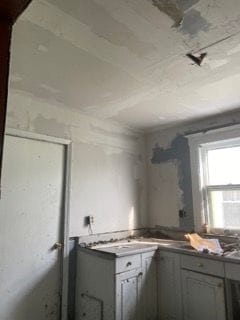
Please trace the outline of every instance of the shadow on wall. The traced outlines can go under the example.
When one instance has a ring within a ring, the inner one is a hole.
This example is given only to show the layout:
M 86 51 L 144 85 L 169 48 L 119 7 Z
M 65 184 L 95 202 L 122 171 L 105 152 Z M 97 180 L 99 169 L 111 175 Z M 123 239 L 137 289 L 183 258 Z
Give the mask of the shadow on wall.
M 76 281 L 77 261 L 77 248 L 79 240 L 78 238 L 71 238 L 70 241 L 69 248 L 70 246 L 69 255 L 69 273 L 68 292 L 68 320 L 74 320 L 75 318 L 75 301 Z
M 45 320 L 60 320 L 60 298 L 59 285 L 60 276 L 59 263 L 56 263 L 48 272 L 41 274 L 41 270 L 36 270 L 36 273 L 39 275 L 37 281 L 32 281 L 34 275 L 29 275 L 24 279 L 20 278 L 19 283 L 15 281 L 15 288 L 14 292 L 7 292 L 6 296 L 1 298 L 6 299 L 4 304 L 1 303 L 0 320 Z M 9 280 L 11 282 L 11 274 Z
M 193 213 L 192 190 L 191 174 L 190 159 L 190 153 L 189 149 L 188 140 L 184 135 L 177 135 L 175 139 L 171 143 L 170 147 L 165 149 L 156 144 L 153 149 L 153 153 L 151 161 L 152 165 L 157 165 L 166 162 L 177 161 L 178 173 L 178 183 L 179 187 L 182 192 L 182 208 L 186 213 L 185 217 L 180 218 L 179 224 L 181 228 L 188 229 L 192 229 L 194 225 L 193 218 Z M 161 184 L 161 181 L 158 182 Z
M 57 261 L 46 273 L 44 266 L 36 268 L 35 272 L 31 274 L 19 275 L 18 278 L 13 276 L 9 275 L 9 280 L 4 284 L 5 288 L 3 288 L 6 293 L 1 297 L 0 310 L 0 320 L 60 320 L 61 310 L 60 300 L 61 296 L 60 291 L 61 272 L 59 261 Z M 70 252 L 69 255 L 69 273 L 68 296 L 68 320 L 74 320 L 75 312 L 75 294 L 77 250 L 78 238 L 74 238 L 69 241 Z

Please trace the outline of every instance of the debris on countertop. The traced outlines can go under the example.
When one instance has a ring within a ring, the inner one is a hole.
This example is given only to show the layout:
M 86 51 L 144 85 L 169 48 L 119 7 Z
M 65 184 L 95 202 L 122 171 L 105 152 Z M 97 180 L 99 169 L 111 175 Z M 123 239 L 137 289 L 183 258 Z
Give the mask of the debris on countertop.
M 240 259 L 240 243 L 237 239 L 233 237 L 225 239 L 224 237 L 218 236 L 211 234 L 204 234 L 200 236 L 196 233 L 194 238 L 194 233 L 187 234 L 195 239 L 201 239 L 203 245 L 199 247 L 195 248 L 189 241 L 184 240 L 184 234 L 180 237 L 175 237 L 173 238 L 160 232 L 145 232 L 140 236 L 131 236 L 120 238 L 113 238 L 106 241 L 100 240 L 102 241 L 87 242 L 80 242 L 79 245 L 80 248 L 92 249 L 96 248 L 117 247 L 123 246 L 126 248 L 120 248 L 125 253 L 125 251 L 132 251 L 134 248 L 134 244 L 138 243 L 142 245 L 144 250 L 146 245 L 150 246 L 158 246 L 159 248 L 166 249 L 175 250 L 191 254 L 202 254 L 210 256 L 229 258 L 234 261 L 234 260 L 239 261 Z M 130 250 L 130 246 L 132 249 Z M 208 244 L 209 246 L 205 245 Z
M 196 233 L 191 233 L 193 234 L 187 234 L 185 235 L 186 239 L 190 241 L 191 246 L 199 252 L 206 253 L 210 253 L 214 254 L 221 255 L 223 254 L 223 250 L 218 239 L 205 239 L 201 237 Z

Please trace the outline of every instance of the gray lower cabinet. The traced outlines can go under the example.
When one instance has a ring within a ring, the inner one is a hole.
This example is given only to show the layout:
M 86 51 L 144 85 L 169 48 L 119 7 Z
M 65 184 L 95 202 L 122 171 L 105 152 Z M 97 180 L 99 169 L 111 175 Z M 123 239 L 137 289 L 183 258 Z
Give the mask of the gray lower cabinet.
M 95 255 L 90 253 L 86 250 L 80 249 L 77 254 L 77 268 L 76 289 L 75 312 L 75 320 L 103 320 L 107 319 L 111 320 L 115 320 L 115 294 L 114 290 L 115 286 L 115 266 L 114 259 L 110 259 L 107 257 Z
M 204 320 L 227 320 L 226 309 L 228 309 L 228 320 L 234 320 L 239 318 L 231 305 L 231 289 L 234 284 L 233 281 L 240 281 L 239 264 L 227 263 L 214 259 L 209 259 L 199 256 L 177 253 L 165 250 L 150 250 L 146 252 L 119 257 L 105 253 L 93 254 L 89 249 L 78 249 L 76 295 L 76 320 Z M 232 295 L 236 292 L 235 286 Z M 228 301 L 228 308 L 225 307 Z
M 144 316 L 144 320 L 158 320 L 158 308 L 157 279 L 157 258 L 155 252 L 148 252 L 142 254 L 142 281 L 141 302 L 143 307 L 142 310 Z
M 158 296 L 159 304 L 158 302 L 159 310 L 159 320 L 183 320 L 182 307 L 181 281 L 181 276 L 180 255 L 175 253 L 164 251 L 160 251 L 158 259 Z
M 182 270 L 182 286 L 183 294 L 184 316 L 184 320 L 225 320 L 226 318 L 225 304 L 224 289 L 224 283 L 223 279 L 216 277 L 186 270 Z
M 157 320 L 157 279 L 155 251 L 151 251 L 143 253 L 121 257 L 119 258 L 111 256 L 107 254 L 97 255 L 92 254 L 89 250 L 80 249 L 78 252 L 77 275 L 76 294 L 76 320 Z

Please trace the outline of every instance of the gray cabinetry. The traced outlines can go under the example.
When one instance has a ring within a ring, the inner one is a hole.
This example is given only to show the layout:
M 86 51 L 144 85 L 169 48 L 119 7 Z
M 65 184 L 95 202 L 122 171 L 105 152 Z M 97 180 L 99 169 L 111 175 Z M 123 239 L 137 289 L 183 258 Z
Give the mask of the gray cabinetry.
M 225 320 L 226 318 L 225 306 L 224 287 L 224 283 L 223 279 L 187 270 L 182 270 L 182 286 L 183 294 L 184 316 L 184 320 Z
M 240 265 L 236 263 L 231 263 L 218 259 L 199 255 L 180 253 L 151 247 L 140 251 L 136 250 L 130 254 L 118 255 L 81 248 L 78 252 L 76 304 L 76 320 L 203 320 L 232 320 L 239 319 L 240 309 L 239 299 L 240 277 Z
M 141 296 L 142 290 L 142 273 L 141 269 L 137 269 L 122 273 L 116 275 L 116 320 L 131 320 L 135 319 L 144 320 L 142 312 Z
M 108 254 L 93 254 L 91 250 L 81 249 L 78 252 L 76 297 L 76 320 L 153 320 L 157 320 L 157 281 L 155 251 L 151 251 L 122 257 L 118 257 Z
M 228 319 L 231 320 L 239 320 L 240 318 L 240 264 L 238 263 L 225 263 L 225 270 L 226 282 L 225 280 L 226 285 L 228 312 Z
M 159 310 L 159 320 L 182 320 L 182 313 L 181 280 L 180 255 L 175 253 L 164 251 L 160 251 L 158 259 L 158 296 L 159 304 L 158 302 Z
M 115 311 L 114 307 L 115 303 L 114 289 L 115 285 L 114 277 L 115 271 L 115 265 L 114 260 L 107 257 L 105 258 L 97 255 L 89 254 L 87 250 L 82 249 L 78 250 L 76 294 L 76 302 L 75 300 L 76 313 L 75 320 L 115 320 Z
M 182 268 L 187 269 L 198 272 L 216 276 L 224 278 L 224 264 L 223 262 L 209 259 L 195 256 L 186 255 L 182 255 L 182 260 L 181 264 Z
M 142 306 L 143 306 L 142 311 L 144 316 L 144 320 L 156 320 L 158 319 L 157 304 L 158 304 L 157 297 L 157 261 L 155 252 L 148 252 L 142 254 L 142 292 L 141 296 Z

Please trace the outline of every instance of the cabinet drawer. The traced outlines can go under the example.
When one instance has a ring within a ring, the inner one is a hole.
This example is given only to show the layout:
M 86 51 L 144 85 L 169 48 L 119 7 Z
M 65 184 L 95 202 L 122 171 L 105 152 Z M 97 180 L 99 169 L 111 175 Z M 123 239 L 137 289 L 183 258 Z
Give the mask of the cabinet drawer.
M 139 253 L 138 255 L 124 256 L 126 257 L 117 258 L 116 261 L 116 273 L 119 273 L 126 272 L 126 271 L 138 268 L 142 267 L 141 266 L 141 256 Z
M 240 264 L 230 263 L 225 263 L 225 270 L 226 278 L 231 280 L 240 281 Z
M 223 262 L 204 258 L 190 256 L 188 255 L 182 255 L 181 262 L 181 267 L 185 269 L 189 269 L 190 270 L 208 274 L 217 276 L 222 277 L 224 277 L 224 266 Z

